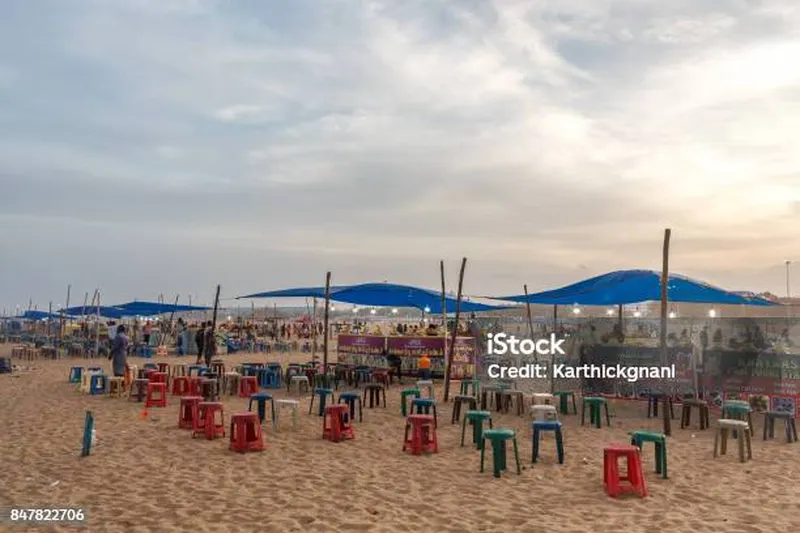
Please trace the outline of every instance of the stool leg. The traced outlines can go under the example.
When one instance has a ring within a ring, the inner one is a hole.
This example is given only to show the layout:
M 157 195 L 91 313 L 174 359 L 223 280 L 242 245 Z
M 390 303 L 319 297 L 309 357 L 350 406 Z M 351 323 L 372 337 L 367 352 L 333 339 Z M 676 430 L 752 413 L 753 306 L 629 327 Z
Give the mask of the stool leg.
M 532 456 L 531 462 L 536 464 L 539 450 L 539 443 L 540 433 L 539 428 L 533 428 L 532 447 Z
M 608 403 L 605 403 L 604 405 L 606 421 L 607 422 L 607 426 L 611 427 L 610 420 L 610 416 Z
M 581 425 L 583 426 L 585 422 L 585 411 L 586 403 L 584 402 L 582 403 L 581 414 Z
M 740 462 L 745 462 L 745 442 L 749 434 L 745 431 L 740 435 L 738 439 L 738 443 Z
M 770 419 L 769 415 L 765 415 L 764 425 L 763 429 L 762 440 L 766 441 L 768 436 L 768 432 L 769 420 Z
M 464 447 L 465 435 L 466 426 L 467 420 L 466 416 L 462 419 L 461 430 L 461 439 L 460 443 L 461 447 Z
M 484 474 L 485 458 L 485 445 L 481 445 L 483 446 L 480 446 L 481 452 L 481 465 L 480 472 Z
M 573 410 L 573 414 L 577 415 L 577 411 L 576 398 L 574 393 L 571 394 L 572 400 Z
M 749 434 L 746 434 L 746 439 L 747 457 L 748 459 L 752 459 L 752 451 L 751 438 Z
M 460 409 L 461 403 L 458 401 L 456 401 L 453 407 L 452 415 L 451 420 L 451 424 L 455 424 L 456 420 L 460 418 Z
M 721 431 L 721 435 L 720 437 L 721 441 L 720 448 L 721 446 L 720 453 L 722 455 L 726 455 L 727 451 L 728 430 L 729 429 L 725 428 L 720 430 Z
M 556 444 L 557 449 L 557 453 L 559 464 L 564 464 L 564 455 L 563 436 L 560 428 L 557 428 L 555 432 Z
M 713 456 L 714 458 L 718 457 L 718 452 L 720 441 L 720 431 L 722 430 L 719 430 L 715 432 L 714 439 L 714 447 Z
M 519 458 L 518 445 L 516 437 L 514 437 L 513 442 L 513 446 L 516 464 L 517 470 L 517 474 L 521 476 L 521 467 Z

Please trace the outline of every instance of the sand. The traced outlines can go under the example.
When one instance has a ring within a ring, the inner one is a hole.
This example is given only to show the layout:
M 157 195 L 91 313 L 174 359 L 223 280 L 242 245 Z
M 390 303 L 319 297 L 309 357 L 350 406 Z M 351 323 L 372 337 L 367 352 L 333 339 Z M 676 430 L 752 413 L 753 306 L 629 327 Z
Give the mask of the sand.
M 678 419 L 668 445 L 670 480 L 659 479 L 653 472 L 653 449 L 648 446 L 644 455 L 650 495 L 645 499 L 630 497 L 614 499 L 604 494 L 602 482 L 602 449 L 605 444 L 627 442 L 627 430 L 660 428 L 660 422 L 645 418 L 646 406 L 635 402 L 614 402 L 612 428 L 579 427 L 579 417 L 565 417 L 566 465 L 557 465 L 552 437 L 545 439 L 540 462 L 531 467 L 530 421 L 519 416 L 493 414 L 496 426 L 517 429 L 523 473 L 504 473 L 500 480 L 479 472 L 480 453 L 471 447 L 459 447 L 460 427 L 450 424 L 450 404 L 440 404 L 440 454 L 416 457 L 401 452 L 404 424 L 399 407 L 399 388 L 396 384 L 388 393 L 389 408 L 365 409 L 363 423 L 355 423 L 356 440 L 335 444 L 321 439 L 321 417 L 307 414 L 309 398 L 302 398 L 299 427 L 284 423 L 277 434 L 266 425 L 266 451 L 241 455 L 227 450 L 228 440 L 192 439 L 189 431 L 177 429 L 179 399 L 171 397 L 166 409 L 152 409 L 148 419 L 140 419 L 141 403 L 82 394 L 66 381 L 70 365 L 87 365 L 87 360 L 16 362 L 34 367 L 12 376 L 0 375 L 0 449 L 4 450 L 0 475 L 0 506 L 85 508 L 89 531 L 106 532 L 435 532 L 561 532 L 565 533 L 662 531 L 679 532 L 760 532 L 789 531 L 800 527 L 800 444 L 760 440 L 761 418 L 757 419 L 752 462 L 740 464 L 735 453 L 712 459 L 712 431 L 680 430 Z M 79 458 L 85 410 L 95 412 L 98 442 L 89 458 Z M 246 400 L 224 396 L 225 415 L 247 409 Z M 279 358 L 259 354 L 226 356 L 226 363 Z M 283 356 L 283 362 L 308 360 L 308 355 Z M 35 530 L 78 531 L 74 525 Z M 10 345 L 0 345 L 0 355 L 10 355 Z M 191 363 L 193 358 L 170 358 L 171 362 Z

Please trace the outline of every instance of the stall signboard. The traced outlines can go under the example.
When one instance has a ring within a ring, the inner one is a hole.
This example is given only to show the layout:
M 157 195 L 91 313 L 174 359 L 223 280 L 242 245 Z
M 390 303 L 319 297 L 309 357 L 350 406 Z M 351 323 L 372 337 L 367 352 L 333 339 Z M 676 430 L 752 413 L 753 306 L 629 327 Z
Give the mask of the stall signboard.
M 382 336 L 360 335 L 348 335 L 340 334 L 337 338 L 337 352 L 338 362 L 346 364 L 358 365 L 377 366 L 386 367 L 384 354 L 386 338 Z

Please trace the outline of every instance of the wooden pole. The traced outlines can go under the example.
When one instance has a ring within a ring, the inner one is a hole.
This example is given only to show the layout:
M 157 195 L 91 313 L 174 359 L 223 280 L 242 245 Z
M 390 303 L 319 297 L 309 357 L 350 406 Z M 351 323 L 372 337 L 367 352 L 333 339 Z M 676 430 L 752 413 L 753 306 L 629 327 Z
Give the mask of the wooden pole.
M 660 341 L 661 361 L 664 366 L 668 365 L 667 332 L 668 302 L 669 257 L 669 248 L 671 233 L 671 229 L 667 228 L 664 234 L 662 260 L 660 330 Z M 667 436 L 671 436 L 671 417 L 669 407 L 669 400 L 668 391 L 665 389 L 663 399 L 663 433 Z
M 65 324 L 65 318 L 64 314 L 69 307 L 70 303 L 71 289 L 71 285 L 68 285 L 66 303 L 65 307 L 61 314 L 60 318 L 59 331 L 58 345 L 57 350 L 60 348 L 63 341 L 64 332 Z
M 169 322 L 169 327 L 168 331 L 171 336 L 173 332 L 173 321 L 175 312 L 175 308 L 178 304 L 179 298 L 179 294 L 177 294 L 175 299 L 175 303 L 170 315 Z M 164 346 L 166 339 L 167 335 L 162 333 L 160 341 L 160 346 Z
M 445 367 L 445 377 L 444 400 L 446 403 L 449 397 L 450 377 L 450 371 L 453 360 L 458 329 L 460 313 L 460 306 L 462 298 L 463 281 L 467 259 L 465 256 L 462 260 L 459 276 L 455 318 L 454 329 L 452 335 L 452 340 L 447 353 L 447 361 Z
M 219 303 L 220 292 L 221 286 L 218 284 L 216 288 L 212 319 L 211 338 L 211 346 L 216 347 L 216 336 L 215 336 Z M 210 361 L 215 354 L 216 353 L 210 353 L 208 360 Z M 208 350 L 210 346 L 205 346 L 205 349 Z
M 310 332 L 312 336 L 312 361 L 316 361 L 317 341 L 316 317 L 317 309 L 317 299 L 315 296 L 313 299 L 313 311 L 310 323 Z
M 97 297 L 96 302 L 96 322 L 95 345 L 95 357 L 99 357 L 99 347 L 100 325 L 100 302 L 101 296 L 99 288 L 96 293 Z
M 534 332 L 532 317 L 531 307 L 530 303 L 528 299 L 529 295 L 527 285 L 526 283 L 524 286 L 524 291 L 526 299 L 526 303 L 527 315 L 529 330 L 529 338 L 533 340 Z M 536 352 L 534 352 L 534 362 L 538 364 L 538 358 Z
M 47 333 L 46 335 L 49 343 L 51 340 L 51 333 L 52 311 L 52 301 L 49 302 L 49 307 L 47 323 Z
M 327 374 L 328 368 L 328 350 L 329 318 L 330 296 L 330 287 L 331 273 L 329 270 L 326 274 L 325 295 L 325 302 L 323 322 L 323 368 L 325 373 Z
M 441 293 L 442 316 L 443 326 L 443 355 L 448 354 L 447 345 L 447 318 L 446 295 L 445 274 L 444 261 L 440 260 Z

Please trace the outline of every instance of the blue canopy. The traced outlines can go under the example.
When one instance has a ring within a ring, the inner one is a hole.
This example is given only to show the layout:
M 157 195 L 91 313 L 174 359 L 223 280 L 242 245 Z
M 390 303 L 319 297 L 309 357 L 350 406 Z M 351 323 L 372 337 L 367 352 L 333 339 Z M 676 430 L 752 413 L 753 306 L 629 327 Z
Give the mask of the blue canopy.
M 179 305 L 154 302 L 135 301 L 113 306 L 114 307 L 120 309 L 124 312 L 125 316 L 152 316 L 174 312 L 178 313 L 196 311 L 205 311 L 210 308 L 185 305 Z
M 62 317 L 55 313 L 50 313 L 42 311 L 34 310 L 29 310 L 24 313 L 18 317 L 14 317 L 23 320 L 32 320 L 59 319 Z
M 98 313 L 101 317 L 113 319 L 121 319 L 127 316 L 126 312 L 122 309 L 116 307 L 102 306 L 99 307 L 99 312 L 97 306 L 86 305 L 88 306 L 78 306 L 67 308 L 62 311 L 64 314 L 72 317 L 85 315 L 88 316 L 96 316 Z
M 357 285 L 330 287 L 330 299 L 334 301 L 366 306 L 387 307 L 407 307 L 420 309 L 433 314 L 442 314 L 442 302 L 441 293 L 426 289 L 410 286 L 385 283 L 367 283 Z M 325 287 L 307 287 L 272 291 L 242 296 L 238 298 L 271 298 L 294 297 L 308 297 L 325 298 Z M 460 309 L 465 312 L 473 312 L 497 310 L 505 307 L 466 301 L 462 299 Z M 456 309 L 457 299 L 447 295 L 445 304 L 447 313 L 454 313 Z
M 622 305 L 661 300 L 661 273 L 649 270 L 626 270 L 612 272 L 557 289 L 533 294 L 502 297 L 496 299 L 524 303 L 558 305 Z M 775 304 L 760 298 L 750 298 L 712 286 L 706 283 L 678 275 L 670 275 L 667 288 L 669 301 L 687 303 L 747 305 L 766 306 Z

